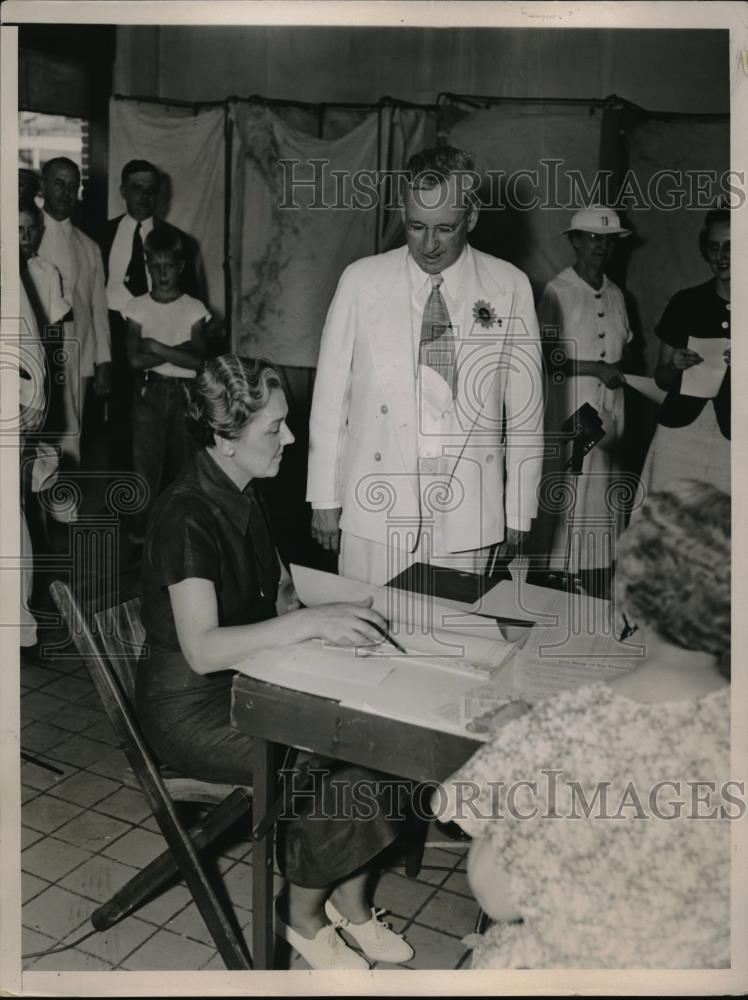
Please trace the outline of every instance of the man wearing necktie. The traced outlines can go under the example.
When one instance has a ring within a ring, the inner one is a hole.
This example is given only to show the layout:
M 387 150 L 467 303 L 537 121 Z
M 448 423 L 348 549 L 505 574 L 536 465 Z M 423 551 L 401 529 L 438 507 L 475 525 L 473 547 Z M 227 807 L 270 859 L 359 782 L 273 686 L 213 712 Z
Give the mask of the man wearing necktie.
M 61 430 L 60 447 L 62 457 L 75 467 L 79 466 L 83 409 L 88 385 L 91 380 L 98 396 L 108 395 L 110 385 L 111 353 L 103 268 L 100 250 L 95 242 L 72 224 L 70 217 L 77 200 L 80 183 L 80 171 L 74 162 L 64 156 L 47 161 L 42 171 L 42 190 L 44 197 L 44 232 L 38 255 L 56 266 L 62 277 L 64 298 L 72 305 L 72 313 L 65 317 L 63 351 L 57 352 L 61 359 L 62 395 L 64 426 Z
M 441 146 L 410 158 L 402 210 L 407 246 L 355 262 L 345 270 L 331 304 L 322 337 L 310 423 L 310 448 L 307 498 L 312 506 L 312 536 L 326 548 L 340 551 L 341 574 L 381 585 L 416 561 L 448 566 L 472 572 L 485 572 L 490 550 L 506 561 L 514 556 L 537 511 L 536 491 L 542 466 L 543 381 L 539 337 L 530 285 L 525 275 L 510 264 L 472 249 L 466 240 L 479 218 L 473 160 L 462 150 Z
M 179 234 L 186 252 L 185 265 L 181 282 L 183 290 L 193 297 L 202 299 L 197 276 L 197 248 L 194 240 L 155 214 L 161 183 L 161 172 L 149 160 L 130 160 L 122 169 L 120 191 L 127 212 L 107 221 L 100 242 L 105 268 L 106 290 L 112 341 L 113 376 L 110 415 L 110 442 L 113 467 L 124 470 L 132 468 L 132 408 L 133 374 L 127 359 L 125 344 L 126 326 L 122 311 L 130 299 L 147 293 L 150 289 L 150 281 L 145 263 L 144 240 L 155 227 L 169 227 Z

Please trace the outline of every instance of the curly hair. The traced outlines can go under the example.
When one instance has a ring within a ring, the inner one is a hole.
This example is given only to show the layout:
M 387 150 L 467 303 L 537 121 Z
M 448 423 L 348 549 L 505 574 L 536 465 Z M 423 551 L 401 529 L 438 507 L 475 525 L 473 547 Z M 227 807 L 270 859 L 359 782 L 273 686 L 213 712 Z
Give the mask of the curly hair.
M 187 419 L 190 432 L 199 444 L 206 446 L 214 445 L 216 435 L 231 440 L 240 436 L 255 414 L 264 408 L 272 391 L 284 388 L 282 375 L 271 362 L 265 359 L 256 359 L 230 354 L 224 354 L 206 362 L 202 370 L 189 387 L 189 398 L 187 406 Z
M 707 483 L 685 480 L 674 483 L 670 489 L 651 493 L 617 546 L 616 591 L 623 610 L 637 621 L 647 623 L 665 640 L 684 649 L 708 652 L 718 657 L 725 672 L 729 670 L 731 594 L 730 575 L 731 500 L 729 495 Z

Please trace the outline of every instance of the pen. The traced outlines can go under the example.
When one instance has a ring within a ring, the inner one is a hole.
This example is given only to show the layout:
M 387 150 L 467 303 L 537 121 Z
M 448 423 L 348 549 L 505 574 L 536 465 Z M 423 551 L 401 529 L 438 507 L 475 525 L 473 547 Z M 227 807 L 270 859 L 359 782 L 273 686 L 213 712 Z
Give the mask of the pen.
M 387 630 L 374 626 L 382 635 L 386 641 L 387 641 L 397 650 L 401 653 L 407 655 L 407 650 L 398 642 L 393 638 Z

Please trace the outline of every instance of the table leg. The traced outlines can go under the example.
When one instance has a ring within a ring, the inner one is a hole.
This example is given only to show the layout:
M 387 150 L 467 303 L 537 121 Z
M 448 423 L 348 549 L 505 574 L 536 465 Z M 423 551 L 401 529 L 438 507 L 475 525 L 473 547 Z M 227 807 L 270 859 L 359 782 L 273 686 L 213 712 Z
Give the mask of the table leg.
M 253 944 L 252 954 L 253 968 L 261 970 L 273 969 L 274 945 L 273 879 L 274 857 L 274 824 L 271 824 L 264 836 L 253 845 Z M 253 757 L 253 828 L 257 828 L 273 805 L 276 795 L 277 744 L 261 738 L 255 738 L 255 749 Z

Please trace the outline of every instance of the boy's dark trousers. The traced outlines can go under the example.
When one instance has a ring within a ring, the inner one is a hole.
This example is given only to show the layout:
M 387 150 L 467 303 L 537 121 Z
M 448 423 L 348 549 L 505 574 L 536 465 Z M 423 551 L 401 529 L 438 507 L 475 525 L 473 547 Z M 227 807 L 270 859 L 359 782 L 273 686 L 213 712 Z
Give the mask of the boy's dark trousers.
M 180 474 L 195 452 L 196 446 L 186 429 L 185 416 L 185 400 L 186 386 L 191 380 L 146 371 L 136 373 L 132 398 L 133 456 L 133 470 L 142 476 L 147 487 L 143 507 L 134 515 L 132 533 L 139 536 L 144 534 L 149 511 L 160 492 Z
M 133 468 L 132 421 L 132 405 L 134 378 L 134 373 L 128 361 L 126 347 L 126 321 L 120 312 L 109 310 L 111 342 L 112 371 L 108 413 L 108 427 L 110 466 L 113 471 L 127 472 Z

